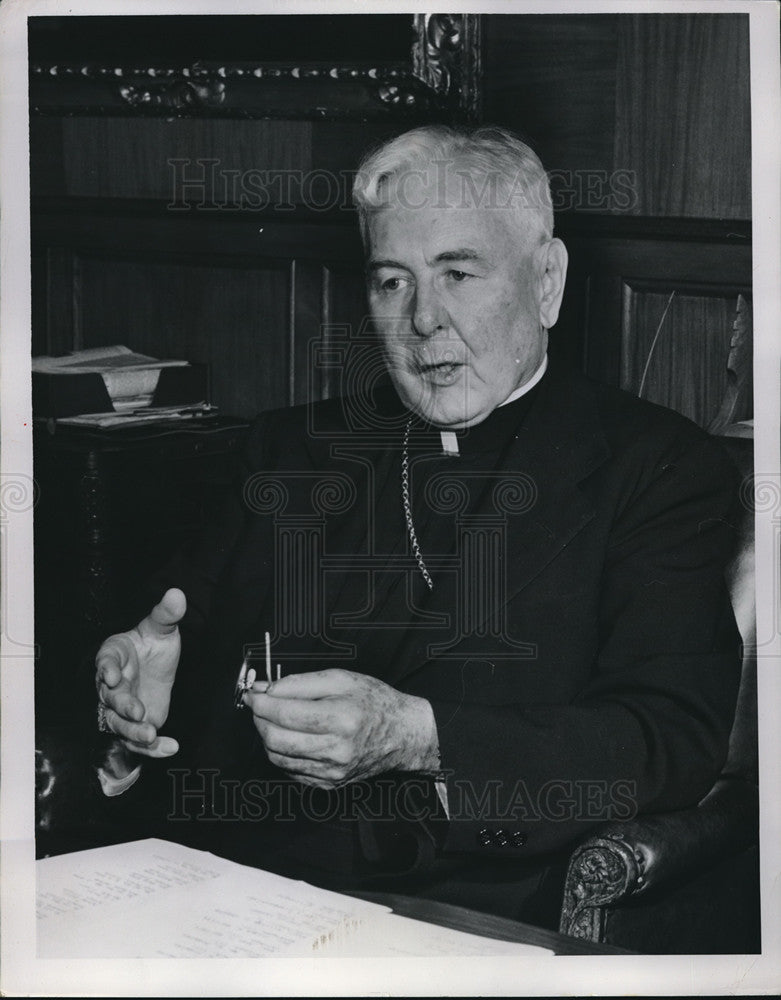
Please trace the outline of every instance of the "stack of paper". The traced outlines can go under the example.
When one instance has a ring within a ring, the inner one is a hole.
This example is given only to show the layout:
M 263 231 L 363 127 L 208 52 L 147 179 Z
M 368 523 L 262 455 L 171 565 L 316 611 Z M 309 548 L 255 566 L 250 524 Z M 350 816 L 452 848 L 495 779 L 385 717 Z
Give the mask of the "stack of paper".
M 32 371 L 51 374 L 100 374 L 104 382 L 115 410 L 133 410 L 150 404 L 158 381 L 161 368 L 187 366 L 189 362 L 182 360 L 161 360 L 134 352 L 121 344 L 78 351 L 61 357 L 41 356 L 32 359 Z
M 148 406 L 137 410 L 125 410 L 121 412 L 98 413 L 58 418 L 57 422 L 64 425 L 108 429 L 123 428 L 159 422 L 186 420 L 215 413 L 217 408 L 203 401 L 187 406 L 155 407 Z
M 71 399 L 66 405 L 70 408 L 60 409 L 48 394 L 40 399 L 41 416 L 56 417 L 61 423 L 100 428 L 126 427 L 142 423 L 188 419 L 212 413 L 216 409 L 192 392 L 206 392 L 206 377 L 188 380 L 186 389 L 178 389 L 174 397 L 177 405 L 153 405 L 163 369 L 184 368 L 197 376 L 197 367 L 186 361 L 169 359 L 163 360 L 135 352 L 122 344 L 76 351 L 64 356 L 42 356 L 31 359 L 35 391 L 35 376 L 46 377 L 57 376 L 57 381 L 68 376 L 97 377 L 106 389 L 95 396 L 93 383 L 90 387 L 91 395 L 85 400 L 83 412 L 75 412 Z M 166 401 L 171 402 L 170 390 Z M 51 389 L 51 382 L 44 383 Z
M 38 954 L 40 958 L 137 958 L 338 956 L 343 957 L 461 955 L 525 955 L 550 953 L 544 948 L 476 936 L 399 916 L 386 907 L 325 890 L 164 841 L 146 840 L 41 860 L 37 864 L 37 910 Z

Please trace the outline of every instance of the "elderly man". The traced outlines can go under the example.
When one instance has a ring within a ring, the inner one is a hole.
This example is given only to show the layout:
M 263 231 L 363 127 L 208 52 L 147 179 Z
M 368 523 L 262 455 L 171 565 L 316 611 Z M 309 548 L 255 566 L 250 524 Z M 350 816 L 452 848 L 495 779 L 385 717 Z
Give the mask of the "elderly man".
M 566 276 L 567 250 L 553 234 L 546 175 L 534 153 L 512 134 L 491 127 L 469 132 L 427 126 L 395 139 L 368 157 L 358 173 L 355 196 L 365 247 L 369 306 L 392 386 L 380 387 L 369 370 L 356 396 L 262 415 L 251 432 L 241 492 L 195 550 L 181 555 L 158 580 L 160 601 L 136 629 L 107 639 L 96 658 L 101 725 L 117 736 L 100 778 L 124 815 L 148 814 L 157 787 L 174 836 L 192 827 L 210 847 L 237 859 L 338 888 L 376 887 L 414 893 L 553 925 L 564 849 L 600 821 L 693 804 L 708 790 L 724 759 L 738 681 L 738 638 L 722 579 L 734 486 L 730 465 L 707 435 L 677 415 L 547 364 L 548 331 L 557 321 Z M 272 677 L 265 676 L 266 631 L 273 654 Z

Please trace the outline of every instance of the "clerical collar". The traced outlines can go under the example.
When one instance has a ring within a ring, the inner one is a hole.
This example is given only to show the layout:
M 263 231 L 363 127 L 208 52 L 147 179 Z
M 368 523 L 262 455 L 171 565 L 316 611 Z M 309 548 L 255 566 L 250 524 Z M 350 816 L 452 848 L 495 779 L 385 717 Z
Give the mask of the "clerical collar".
M 439 431 L 443 455 L 458 456 L 465 449 L 473 453 L 483 451 L 491 452 L 503 446 L 505 440 L 525 415 L 530 400 L 525 400 L 523 404 L 513 405 L 533 391 L 544 376 L 548 366 L 547 354 L 531 378 L 515 390 L 481 423 L 456 432 L 444 430 Z
M 515 389 L 499 406 L 504 406 L 516 400 L 530 391 L 541 380 L 547 369 L 548 365 L 548 358 L 546 354 L 538 368 L 530 379 L 521 386 Z

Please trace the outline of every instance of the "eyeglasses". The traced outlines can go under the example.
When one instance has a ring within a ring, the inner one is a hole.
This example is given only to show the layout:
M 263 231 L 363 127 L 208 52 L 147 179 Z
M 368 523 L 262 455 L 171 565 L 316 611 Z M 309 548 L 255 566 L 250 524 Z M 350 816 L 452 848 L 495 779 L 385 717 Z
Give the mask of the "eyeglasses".
M 248 665 L 248 657 L 245 656 L 240 670 L 234 691 L 233 706 L 238 710 L 244 707 L 243 695 L 251 690 L 257 676 L 256 670 Z M 272 676 L 270 642 L 270 634 L 265 632 L 265 669 L 267 682 L 271 684 L 274 680 L 279 681 L 281 677 L 281 665 L 276 663 L 276 677 Z

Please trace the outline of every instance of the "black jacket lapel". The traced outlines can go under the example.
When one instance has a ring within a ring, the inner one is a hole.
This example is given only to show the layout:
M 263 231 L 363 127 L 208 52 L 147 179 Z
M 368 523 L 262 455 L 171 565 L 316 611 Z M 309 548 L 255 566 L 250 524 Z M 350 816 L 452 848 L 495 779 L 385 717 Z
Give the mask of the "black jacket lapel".
M 485 656 L 488 649 L 495 655 L 521 658 L 534 652 L 522 643 L 492 642 L 492 636 L 509 633 L 501 620 L 510 601 L 529 584 L 595 516 L 595 509 L 578 484 L 609 458 L 610 451 L 601 427 L 594 393 L 588 381 L 576 373 L 549 373 L 516 437 L 505 451 L 494 489 L 484 489 L 479 507 L 459 525 L 460 551 L 456 564 L 430 562 L 436 591 L 426 603 L 451 614 L 450 626 L 407 635 L 399 646 L 392 683 L 397 683 L 431 658 L 466 659 Z M 468 486 L 468 475 L 463 477 L 463 484 Z

